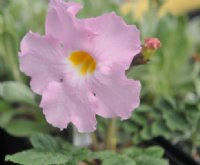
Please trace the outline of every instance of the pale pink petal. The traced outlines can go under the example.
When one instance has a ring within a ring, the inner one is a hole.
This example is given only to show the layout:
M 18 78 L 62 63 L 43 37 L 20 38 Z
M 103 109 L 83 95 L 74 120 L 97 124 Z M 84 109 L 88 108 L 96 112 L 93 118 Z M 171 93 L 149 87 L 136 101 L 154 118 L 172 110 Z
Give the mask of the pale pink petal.
M 77 19 L 76 15 L 82 6 L 76 3 L 70 2 L 65 2 L 62 0 L 50 0 L 49 11 L 47 16 L 45 29 L 46 35 L 42 36 L 29 32 L 23 39 L 21 45 L 21 52 L 19 53 L 20 69 L 27 75 L 31 77 L 31 89 L 42 96 L 40 107 L 42 108 L 48 122 L 54 126 L 62 129 L 66 128 L 69 123 L 73 123 L 77 128 L 79 132 L 90 132 L 95 130 L 96 124 L 95 114 L 105 117 L 120 117 L 125 120 L 130 116 L 133 110 L 138 107 L 140 100 L 140 82 L 127 79 L 124 72 L 128 69 L 131 62 L 135 55 L 141 51 L 140 34 L 135 26 L 126 25 L 122 18 L 113 13 L 103 15 L 99 17 L 86 19 Z M 84 51 L 92 56 L 97 65 L 88 64 L 88 59 L 84 62 L 92 67 L 95 66 L 95 71 L 90 75 L 88 72 L 87 76 L 82 76 L 74 65 L 70 61 L 68 57 L 72 51 Z
M 83 21 L 88 28 L 97 34 L 97 35 L 93 40 L 91 44 L 91 48 L 92 48 L 95 55 L 99 60 L 104 61 L 107 63 L 118 63 L 122 64 L 125 68 L 125 69 L 129 68 L 129 66 L 134 56 L 140 52 L 141 51 L 140 34 L 139 30 L 133 25 L 128 25 L 124 22 L 122 18 L 118 16 L 114 13 L 110 13 L 95 18 L 91 18 L 84 20 Z
M 127 79 L 123 70 L 118 67 L 114 66 L 111 70 L 105 70 L 105 72 L 97 73 L 90 84 L 90 89 L 92 93 L 93 91 L 94 96 L 90 95 L 90 100 L 95 108 L 96 113 L 101 116 L 110 118 L 113 117 L 121 117 L 122 119 L 126 119 L 130 117 L 133 110 L 139 106 L 140 100 L 140 90 L 141 86 L 139 81 L 131 80 Z
M 84 45 L 88 45 L 91 37 L 96 35 L 91 31 L 90 31 L 84 26 L 82 26 L 80 21 L 79 21 L 75 18 L 75 14 L 81 9 L 81 5 L 74 3 L 67 3 L 63 1 L 59 0 L 53 0 L 51 3 L 46 20 L 45 30 L 46 34 L 51 36 L 59 40 L 63 45 L 63 46 L 72 51 L 73 50 L 83 50 L 84 46 Z
M 79 132 L 90 132 L 95 130 L 96 122 L 95 115 L 92 111 L 90 107 L 89 100 L 87 99 L 87 95 L 85 91 L 84 92 L 84 87 L 79 89 L 77 86 L 77 91 L 74 91 L 72 87 L 68 86 L 67 82 L 50 82 L 46 90 L 44 92 L 42 96 L 42 100 L 40 105 L 43 109 L 43 111 L 48 122 L 54 126 L 59 128 L 62 129 L 66 128 L 69 123 L 72 122 L 77 128 Z
M 31 77 L 31 87 L 33 91 L 39 94 L 41 94 L 48 84 L 50 82 L 54 80 L 58 80 L 62 78 L 60 70 L 61 71 L 62 71 L 64 66 L 63 67 L 64 58 L 63 53 L 59 51 L 60 47 L 53 39 L 46 36 L 42 37 L 37 34 L 30 32 L 23 39 L 21 43 L 21 51 L 19 54 L 20 70 L 26 74 L 27 75 Z
M 79 3 L 73 2 L 66 2 L 62 0 L 50 0 L 49 7 L 50 9 L 55 7 L 59 7 L 63 9 L 63 10 L 67 10 L 68 12 L 74 16 L 75 16 L 82 7 L 83 6 Z

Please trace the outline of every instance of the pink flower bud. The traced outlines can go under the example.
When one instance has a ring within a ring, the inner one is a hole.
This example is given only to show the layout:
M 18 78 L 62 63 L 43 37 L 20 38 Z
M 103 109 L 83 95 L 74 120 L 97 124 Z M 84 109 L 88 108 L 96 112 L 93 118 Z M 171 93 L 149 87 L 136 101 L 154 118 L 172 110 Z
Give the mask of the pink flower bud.
M 157 38 L 146 38 L 144 44 L 144 48 L 147 49 L 155 50 L 161 47 L 161 43 L 159 39 Z

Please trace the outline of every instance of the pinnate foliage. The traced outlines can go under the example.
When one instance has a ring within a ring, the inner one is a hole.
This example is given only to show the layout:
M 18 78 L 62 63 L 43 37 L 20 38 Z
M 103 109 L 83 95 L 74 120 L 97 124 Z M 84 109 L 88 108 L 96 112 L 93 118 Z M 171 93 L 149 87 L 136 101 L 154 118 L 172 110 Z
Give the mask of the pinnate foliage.
M 162 148 L 156 146 L 145 149 L 135 148 L 130 148 L 120 151 L 120 154 L 113 151 L 107 151 L 93 152 L 85 148 L 76 147 L 68 143 L 60 138 L 56 138 L 49 135 L 41 134 L 34 134 L 30 139 L 31 145 L 32 143 L 33 148 L 28 150 L 24 151 L 11 155 L 6 156 L 6 161 L 11 161 L 19 164 L 26 165 L 53 165 L 51 164 L 58 165 L 75 165 L 79 162 L 83 161 L 87 164 L 95 164 L 100 161 L 102 165 L 108 165 L 112 164 L 119 165 L 123 164 L 126 165 L 168 165 L 167 161 L 161 158 L 164 152 Z

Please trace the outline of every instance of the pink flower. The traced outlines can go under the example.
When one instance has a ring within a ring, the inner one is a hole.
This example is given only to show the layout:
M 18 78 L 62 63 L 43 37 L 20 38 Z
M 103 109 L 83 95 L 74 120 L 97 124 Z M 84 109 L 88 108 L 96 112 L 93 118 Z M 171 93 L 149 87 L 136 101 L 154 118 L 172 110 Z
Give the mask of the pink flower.
M 51 0 L 45 26 L 46 36 L 41 36 L 35 33 L 29 32 L 23 39 L 21 43 L 21 52 L 19 53 L 20 65 L 20 69 L 27 75 L 31 77 L 31 87 L 33 91 L 42 96 L 40 106 L 43 110 L 47 121 L 57 128 L 64 129 L 71 122 L 78 128 L 79 132 L 90 132 L 95 130 L 96 124 L 96 114 L 107 118 L 118 117 L 125 119 L 129 118 L 133 110 L 139 105 L 140 99 L 140 81 L 126 79 L 125 70 L 128 69 L 133 57 L 141 51 L 140 36 L 139 32 L 135 26 L 125 24 L 121 17 L 117 16 L 113 13 L 109 13 L 95 18 L 81 19 L 75 18 L 76 14 L 82 7 L 76 3 L 67 3 L 61 0 Z
M 144 42 L 144 48 L 146 49 L 155 50 L 161 47 L 161 43 L 159 39 L 157 38 L 146 38 Z

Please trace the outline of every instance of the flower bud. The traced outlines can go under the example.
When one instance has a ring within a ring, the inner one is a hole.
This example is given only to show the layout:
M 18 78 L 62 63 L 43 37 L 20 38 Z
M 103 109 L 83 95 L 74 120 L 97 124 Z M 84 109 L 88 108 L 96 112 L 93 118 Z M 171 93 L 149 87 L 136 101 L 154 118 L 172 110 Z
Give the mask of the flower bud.
M 160 40 L 157 38 L 147 38 L 145 39 L 144 48 L 148 49 L 155 50 L 159 48 L 160 48 L 161 44 Z
M 161 43 L 159 39 L 157 38 L 146 38 L 143 46 L 142 53 L 145 60 L 149 60 L 156 51 L 158 49 L 161 47 Z

